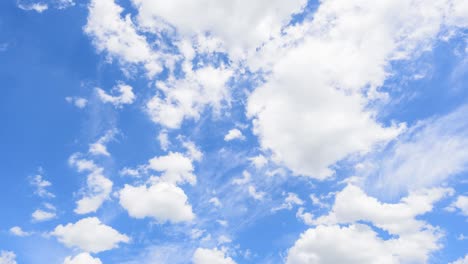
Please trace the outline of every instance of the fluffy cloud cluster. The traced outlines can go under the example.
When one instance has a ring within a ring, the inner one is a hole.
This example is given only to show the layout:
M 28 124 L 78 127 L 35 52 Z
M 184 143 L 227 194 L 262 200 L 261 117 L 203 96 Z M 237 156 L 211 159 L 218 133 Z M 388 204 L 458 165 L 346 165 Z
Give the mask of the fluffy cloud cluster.
M 360 188 L 353 185 L 349 185 L 337 194 L 332 210 L 329 214 L 312 220 L 310 224 L 317 225 L 303 233 L 299 239 L 289 251 L 287 260 L 288 264 L 309 263 L 425 263 L 432 252 L 441 248 L 438 240 L 441 235 L 435 228 L 416 217 L 432 211 L 434 203 L 453 192 L 451 189 L 426 189 L 411 193 L 399 202 L 394 204 L 382 203 L 376 199 L 365 194 Z M 389 233 L 392 237 L 386 240 L 382 239 L 372 226 Z M 371 225 L 363 224 L 362 222 L 373 224 Z
M 195 252 L 193 256 L 193 263 L 196 264 L 204 264 L 208 263 L 213 264 L 234 264 L 236 263 L 232 258 L 228 257 L 226 257 L 224 252 L 215 248 L 215 249 L 198 248 Z
M 77 168 L 78 172 L 89 172 L 87 179 L 87 188 L 86 193 L 83 198 L 77 201 L 77 208 L 75 209 L 75 213 L 80 214 L 85 214 L 97 211 L 105 200 L 109 199 L 109 196 L 112 190 L 113 184 L 110 180 L 103 175 L 104 169 L 98 166 L 91 160 L 83 159 L 79 157 L 79 154 L 75 154 L 70 157 L 69 164 Z
M 151 177 L 147 184 L 138 186 L 126 185 L 119 192 L 120 205 L 127 210 L 130 216 L 137 218 L 142 218 L 149 217 L 161 222 L 169 221 L 174 223 L 188 221 L 192 220 L 195 216 L 192 211 L 192 207 L 188 202 L 188 198 L 183 190 L 177 184 L 187 183 L 196 184 L 196 177 L 193 173 L 194 168 L 191 159 L 180 153 L 170 152 L 168 155 L 155 157 L 149 160 L 148 165 L 145 166 L 147 170 L 156 171 L 162 174 L 157 177 Z M 200 156 L 196 153 L 195 157 Z
M 62 243 L 68 247 L 75 247 L 87 252 L 97 253 L 118 247 L 118 243 L 127 243 L 131 240 L 125 235 L 121 234 L 111 227 L 104 224 L 96 217 L 91 217 L 82 219 L 75 223 L 70 223 L 64 226 L 59 224 L 51 234 L 57 238 Z M 87 258 L 87 256 L 82 256 L 77 259 Z

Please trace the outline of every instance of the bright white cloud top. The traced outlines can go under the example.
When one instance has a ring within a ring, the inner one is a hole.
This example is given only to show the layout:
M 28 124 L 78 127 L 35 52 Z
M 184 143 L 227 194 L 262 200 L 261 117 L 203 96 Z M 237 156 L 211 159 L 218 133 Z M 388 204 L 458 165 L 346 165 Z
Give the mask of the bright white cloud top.
M 0 101 L 2 161 L 1 208 L 0 231 L 0 264 L 24 263 L 77 264 L 185 264 L 286 263 L 290 264 L 365 263 L 465 263 L 467 258 L 468 174 L 468 3 L 463 0 L 289 0 L 192 0 L 87 0 L 79 3 L 72 0 L 21 0 L 0 2 L 0 78 L 5 91 Z

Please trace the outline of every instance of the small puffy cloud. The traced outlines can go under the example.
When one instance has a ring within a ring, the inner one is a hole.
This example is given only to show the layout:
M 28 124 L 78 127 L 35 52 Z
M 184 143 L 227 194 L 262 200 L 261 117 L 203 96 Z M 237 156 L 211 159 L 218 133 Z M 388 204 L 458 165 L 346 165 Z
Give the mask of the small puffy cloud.
M 109 94 L 100 88 L 96 88 L 96 91 L 99 98 L 102 102 L 106 103 L 110 103 L 119 108 L 126 104 L 131 104 L 133 103 L 135 99 L 135 95 L 132 90 L 133 90 L 131 86 L 123 84 L 119 84 L 112 89 L 112 94 Z
M 225 255 L 225 252 L 222 251 L 215 248 L 214 249 L 198 248 L 195 252 L 192 260 L 194 264 L 208 264 L 206 263 L 213 264 L 235 264 L 236 262 L 231 258 Z
M 125 235 L 121 234 L 116 230 L 111 227 L 104 224 L 96 217 L 90 217 L 79 220 L 77 223 L 70 223 L 66 225 L 58 225 L 51 234 L 57 238 L 62 243 L 66 246 L 72 248 L 78 248 L 87 252 L 97 253 L 115 248 L 117 248 L 119 243 L 127 243 L 131 240 Z
M 55 218 L 56 216 L 56 215 L 55 211 L 51 210 L 47 210 L 37 209 L 32 214 L 32 219 L 37 222 L 41 222 L 50 220 Z
M 265 192 L 260 192 L 256 190 L 255 186 L 251 185 L 249 186 L 248 187 L 248 192 L 250 196 L 256 200 L 263 200 L 263 199 L 266 194 Z
M 468 216 L 468 196 L 461 195 L 457 197 L 457 198 L 448 208 L 449 211 L 453 211 L 458 210 L 465 216 Z
M 268 161 L 263 155 L 259 155 L 254 157 L 249 158 L 250 162 L 256 167 L 254 168 L 260 169 L 264 167 L 268 162 Z
M 18 6 L 20 9 L 28 11 L 35 11 L 39 13 L 41 13 L 45 11 L 49 8 L 47 4 L 43 3 L 37 3 L 25 4 L 19 3 Z
M 249 182 L 250 182 L 251 178 L 251 174 L 247 171 L 243 171 L 242 174 L 243 175 L 242 177 L 233 179 L 232 183 L 236 185 L 243 185 Z
M 294 205 L 303 205 L 304 203 L 304 201 L 298 197 L 298 195 L 294 193 L 288 193 L 288 194 L 284 201 L 282 205 L 276 208 L 273 208 L 272 211 L 276 211 L 284 209 L 290 210 L 292 209 Z
M 84 197 L 77 201 L 77 206 L 74 212 L 78 214 L 85 214 L 97 211 L 105 200 L 109 199 L 109 196 L 112 190 L 113 182 L 111 181 L 103 175 L 104 169 L 98 166 L 91 160 L 83 159 L 79 157 L 79 154 L 73 154 L 69 160 L 69 164 L 77 168 L 78 172 L 89 172 L 87 179 L 87 189 Z
M 216 207 L 221 207 L 222 205 L 222 203 L 220 201 L 217 197 L 213 197 L 208 201 Z
M 453 262 L 449 263 L 450 264 L 468 264 L 468 254 L 466 255 L 465 256 L 460 258 Z
M 224 140 L 227 141 L 236 140 L 234 139 L 244 140 L 245 138 L 245 137 L 240 130 L 235 128 L 235 129 L 228 130 L 230 131 L 225 135 Z
M 73 97 L 69 96 L 64 99 L 69 103 L 72 104 L 78 108 L 82 109 L 86 107 L 88 103 L 88 100 L 84 98 L 80 97 Z
M 59 9 L 64 9 L 75 6 L 75 4 L 74 0 L 56 0 L 56 8 Z
M 14 252 L 8 251 L 2 251 L 4 250 L 0 251 L 0 264 L 17 264 L 16 260 L 16 256 Z
M 21 227 L 17 226 L 13 226 L 15 227 L 10 228 L 10 230 L 9 230 L 11 234 L 16 235 L 14 236 L 25 237 L 31 235 L 31 233 L 29 232 L 24 231 Z
M 105 135 L 100 138 L 94 143 L 90 144 L 89 150 L 89 154 L 90 153 L 97 156 L 100 155 L 106 156 L 110 156 L 110 154 L 107 149 L 106 145 L 109 141 L 114 140 L 114 135 L 115 137 L 116 131 L 114 130 L 108 130 Z
M 80 254 L 79 254 L 74 257 L 68 256 L 70 257 L 66 257 L 63 263 L 64 264 L 102 264 L 101 260 L 98 258 L 94 258 L 88 253 L 82 253 Z
M 149 160 L 148 168 L 155 171 L 162 172 L 162 174 L 159 179 L 159 180 L 175 184 L 188 182 L 192 185 L 196 183 L 196 177 L 193 173 L 194 168 L 192 164 L 192 160 L 180 153 L 176 152 L 170 152 L 168 155 L 164 156 L 155 157 Z
M 30 185 L 34 186 L 36 188 L 35 193 L 37 195 L 44 198 L 51 198 L 55 197 L 55 195 L 47 190 L 47 187 L 49 187 L 53 185 L 48 181 L 44 179 L 43 179 L 42 175 L 39 175 L 39 174 L 32 177 L 29 180 Z
M 182 189 L 170 183 L 164 182 L 159 182 L 148 187 L 144 185 L 140 186 L 135 186 L 125 185 L 123 189 L 119 191 L 120 205 L 127 210 L 129 215 L 135 218 L 142 218 L 149 217 L 162 222 L 169 221 L 173 223 L 191 221 L 195 216 L 192 211 L 192 207 L 188 202 L 188 198 Z

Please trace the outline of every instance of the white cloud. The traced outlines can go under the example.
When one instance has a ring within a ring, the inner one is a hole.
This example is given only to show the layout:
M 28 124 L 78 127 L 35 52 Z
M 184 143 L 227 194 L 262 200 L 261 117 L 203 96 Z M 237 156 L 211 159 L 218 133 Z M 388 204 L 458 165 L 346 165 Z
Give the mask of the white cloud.
M 230 141 L 235 139 L 244 140 L 245 138 L 245 137 L 239 129 L 232 129 L 225 135 L 224 140 L 226 141 Z
M 453 262 L 449 263 L 450 264 L 468 264 L 468 254 L 466 255 L 465 256 L 465 257 L 460 258 Z
M 127 243 L 131 240 L 127 236 L 120 233 L 111 227 L 104 224 L 96 217 L 87 217 L 89 218 L 84 218 L 75 223 L 70 223 L 64 226 L 59 224 L 51 234 L 57 238 L 62 243 L 66 246 L 80 249 L 87 252 L 97 253 L 115 248 L 117 248 L 119 243 Z
M 100 138 L 94 143 L 90 144 L 89 150 L 89 154 L 90 153 L 97 156 L 100 155 L 106 156 L 110 156 L 110 154 L 107 149 L 106 144 L 111 141 L 114 140 L 115 132 L 116 134 L 115 130 L 108 130 L 105 135 Z
M 367 163 L 371 164 L 367 169 L 359 172 L 367 177 L 367 183 L 366 188 L 375 193 L 393 196 L 418 188 L 436 186 L 451 177 L 468 170 L 468 140 L 466 136 L 468 132 L 468 120 L 466 116 L 468 104 L 444 116 L 422 121 L 413 126 L 382 154 L 369 159 Z
M 44 3 L 39 3 L 23 4 L 19 3 L 18 6 L 20 9 L 28 11 L 37 11 L 35 12 L 41 13 L 47 10 L 48 9 L 48 5 Z
M 217 68 L 209 66 L 193 70 L 190 62 L 184 62 L 188 65 L 184 68 L 185 78 L 181 79 L 175 79 L 171 78 L 164 82 L 157 82 L 156 86 L 164 95 L 163 99 L 158 95 L 154 96 L 146 105 L 148 114 L 154 122 L 173 129 L 179 128 L 184 119 L 189 118 L 197 120 L 204 109 L 208 106 L 212 107 L 216 111 L 220 110 L 222 102 L 229 100 L 229 91 L 226 84 L 233 73 L 232 70 L 223 67 Z
M 263 199 L 266 194 L 265 192 L 260 192 L 256 190 L 255 186 L 251 185 L 249 185 L 248 188 L 248 192 L 250 196 L 256 200 L 263 200 Z
M 462 195 L 458 196 L 456 200 L 449 206 L 449 210 L 452 211 L 459 210 L 463 215 L 468 216 L 468 196 L 467 196 Z
M 9 232 L 13 234 L 13 235 L 21 237 L 25 237 L 31 235 L 31 233 L 29 232 L 24 231 L 21 227 L 17 226 L 13 226 L 15 227 L 10 228 Z
M 251 174 L 247 171 L 243 171 L 242 174 L 243 176 L 240 178 L 236 178 L 231 182 L 234 184 L 239 185 L 243 185 L 249 182 L 250 182 L 251 178 Z
M 264 83 L 251 94 L 248 105 L 248 115 L 254 119 L 254 132 L 259 136 L 262 148 L 272 152 L 274 160 L 290 168 L 295 174 L 308 176 L 319 179 L 330 178 L 334 173 L 333 164 L 354 154 L 366 153 L 379 143 L 388 141 L 394 138 L 401 132 L 400 125 L 385 126 L 379 123 L 374 110 L 368 104 L 378 98 L 384 98 L 388 96 L 377 92 L 387 77 L 392 74 L 389 66 L 392 61 L 412 58 L 431 48 L 432 44 L 449 14 L 446 7 L 451 6 L 447 0 L 429 1 L 413 1 L 397 0 L 376 1 L 360 0 L 356 1 L 336 0 L 322 2 L 311 20 L 285 29 L 285 35 L 280 39 L 267 44 L 261 49 L 257 57 L 260 66 L 271 72 Z
M 130 216 L 137 218 L 141 218 L 150 217 L 162 222 L 170 221 L 174 223 L 188 221 L 192 220 L 195 216 L 192 211 L 192 207 L 188 203 L 188 198 L 182 189 L 170 183 L 160 182 L 147 187 L 143 185 L 141 186 L 134 186 L 126 185 L 119 193 L 121 206 L 126 209 Z
M 249 158 L 249 159 L 251 162 L 255 167 L 255 168 L 260 169 L 264 167 L 268 162 L 268 161 L 263 155 L 259 155 L 254 157 Z
M 64 264 L 102 264 L 102 263 L 99 258 L 94 258 L 88 253 L 81 253 L 73 257 L 66 257 L 63 263 Z
M 33 220 L 38 222 L 47 221 L 55 218 L 56 216 L 55 210 L 48 210 L 36 209 L 32 214 L 32 216 Z
M 288 264 L 332 264 L 337 263 L 360 264 L 383 263 L 381 264 L 399 263 L 395 257 L 387 249 L 383 240 L 379 238 L 375 232 L 370 227 L 363 225 L 351 225 L 347 227 L 341 227 L 337 225 L 335 226 L 319 226 L 310 229 L 303 233 L 299 239 L 289 251 L 286 262 Z
M 431 253 L 443 247 L 437 242 L 442 234 L 434 227 L 423 221 L 418 219 L 419 216 L 432 211 L 434 203 L 453 192 L 453 190 L 440 188 L 419 190 L 411 193 L 406 197 L 402 198 L 400 202 L 392 204 L 382 203 L 376 199 L 366 195 L 359 187 L 349 185 L 337 194 L 332 210 L 329 214 L 310 221 L 317 227 L 307 230 L 290 250 L 288 257 L 288 263 L 425 263 Z M 369 226 L 359 222 L 371 223 L 375 227 L 388 232 L 392 237 L 386 240 L 379 238 L 377 233 Z M 347 227 L 340 227 L 344 224 L 350 225 Z M 361 243 L 350 243 L 357 240 Z M 359 250 L 366 248 L 372 250 Z M 302 210 L 298 215 L 303 214 Z
M 78 154 L 73 154 L 69 160 L 70 165 L 75 166 L 80 173 L 85 171 L 89 172 L 87 179 L 87 189 L 84 197 L 77 201 L 77 206 L 74 211 L 75 213 L 80 214 L 85 214 L 97 211 L 105 200 L 109 199 L 109 196 L 112 190 L 113 184 L 110 180 L 103 175 L 104 169 L 98 166 L 91 160 L 81 159 Z
M 123 8 L 115 3 L 114 0 L 92 0 L 89 5 L 89 11 L 87 24 L 84 28 L 85 33 L 92 37 L 93 42 L 99 52 L 107 52 L 110 57 L 117 58 L 123 65 L 130 64 L 143 64 L 150 77 L 160 72 L 162 68 L 158 62 L 159 56 L 157 53 L 153 52 L 145 37 L 138 34 L 136 28 L 131 19 L 130 14 L 122 18 L 121 15 Z
M 201 161 L 203 157 L 203 154 L 195 144 L 194 142 L 186 140 L 182 140 L 182 146 L 187 149 L 187 155 L 193 160 L 197 161 Z
M 314 225 L 314 218 L 313 214 L 309 213 L 310 212 L 305 212 L 305 208 L 301 207 L 300 207 L 296 213 L 296 217 L 300 219 L 307 225 Z
M 39 174 L 32 177 L 29 179 L 29 183 L 36 188 L 35 193 L 37 195 L 44 198 L 53 198 L 56 196 L 55 195 L 47 190 L 48 186 L 49 187 L 53 185 L 48 181 L 44 179 L 43 179 L 42 175 L 39 175 Z
M 236 262 L 231 258 L 227 256 L 225 256 L 225 252 L 222 251 L 215 248 L 214 249 L 198 248 L 195 252 L 192 260 L 194 264 L 208 264 L 206 263 L 213 264 L 235 264 Z
M 0 251 L 0 264 L 17 264 L 16 260 L 16 256 L 14 252 L 8 251 L 2 251 L 4 250 Z
M 208 201 L 216 207 L 221 207 L 222 205 L 222 204 L 219 199 L 220 198 L 214 197 L 213 197 Z
M 56 8 L 60 9 L 64 9 L 75 6 L 75 4 L 74 0 L 56 0 Z
M 166 130 L 162 130 L 159 134 L 158 136 L 158 140 L 160 144 L 162 150 L 167 151 L 170 144 L 170 143 L 167 132 Z
M 306 0 L 295 0 L 286 2 L 279 0 L 260 0 L 255 2 L 244 0 L 233 2 L 228 2 L 209 0 L 196 1 L 174 0 L 169 5 L 166 1 L 158 0 L 131 0 L 138 9 L 138 21 L 141 26 L 153 32 L 158 32 L 167 27 L 166 23 L 176 28 L 180 34 L 188 36 L 209 34 L 213 36 L 212 44 L 204 45 L 216 47 L 221 44 L 230 52 L 232 57 L 237 57 L 246 50 L 253 50 L 271 37 L 279 33 L 282 26 L 288 23 L 293 13 L 299 12 L 306 3 Z
M 69 103 L 72 104 L 81 109 L 85 108 L 88 102 L 88 100 L 84 98 L 80 97 L 71 97 L 69 96 L 64 99 Z
M 99 98 L 102 102 L 106 103 L 110 103 L 119 108 L 126 104 L 132 104 L 135 100 L 135 95 L 132 90 L 132 87 L 128 85 L 124 84 L 119 84 L 113 88 L 111 93 L 113 93 L 114 94 L 109 94 L 103 90 L 99 88 L 96 88 L 96 91 Z
M 276 208 L 273 208 L 272 211 L 276 211 L 284 209 L 290 210 L 296 205 L 303 205 L 304 203 L 304 201 L 299 198 L 297 194 L 289 192 L 282 205 Z
M 193 169 L 192 160 L 177 152 L 170 152 L 168 155 L 164 156 L 155 157 L 149 160 L 148 168 L 163 173 L 158 179 L 159 180 L 175 184 L 188 182 L 192 185 L 196 183 L 196 177 L 193 173 L 194 167 Z

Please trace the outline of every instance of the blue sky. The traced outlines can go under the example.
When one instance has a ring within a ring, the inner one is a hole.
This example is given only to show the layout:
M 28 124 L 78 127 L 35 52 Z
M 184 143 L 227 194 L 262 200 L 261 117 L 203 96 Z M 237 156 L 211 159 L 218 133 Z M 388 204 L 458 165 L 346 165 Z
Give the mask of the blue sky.
M 7 0 L 0 2 L 0 77 L 3 94 L 0 98 L 0 161 L 0 209 L 0 264 L 24 263 L 77 264 L 189 263 L 200 264 L 266 263 L 306 264 L 313 263 L 468 263 L 468 58 L 468 4 L 462 0 L 399 0 L 253 1 L 173 0 Z

